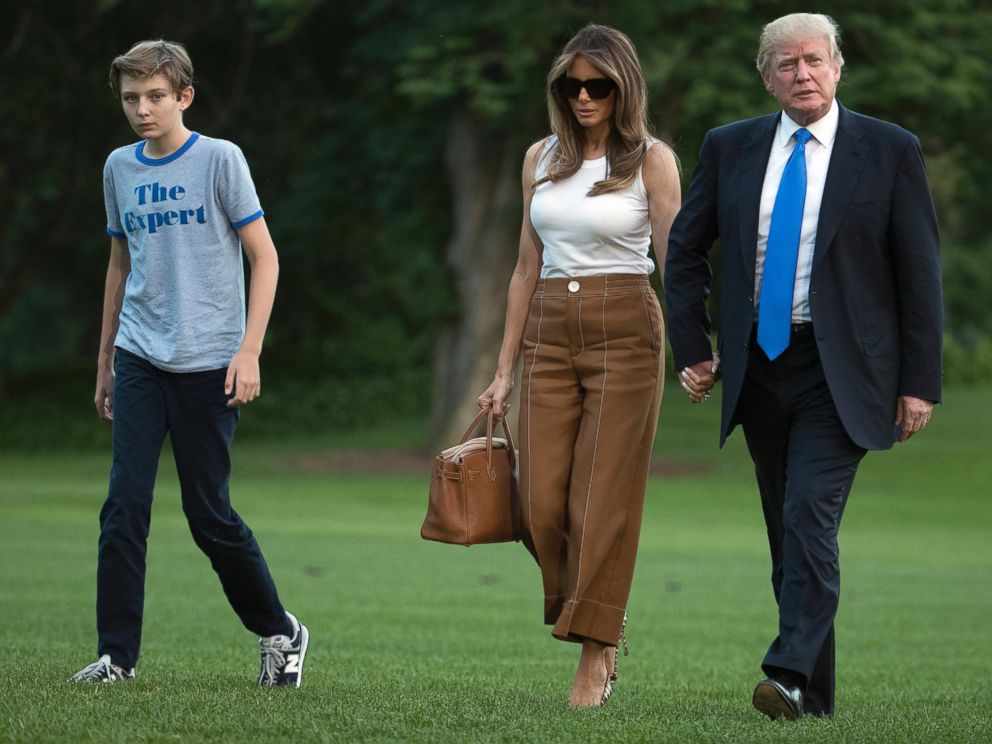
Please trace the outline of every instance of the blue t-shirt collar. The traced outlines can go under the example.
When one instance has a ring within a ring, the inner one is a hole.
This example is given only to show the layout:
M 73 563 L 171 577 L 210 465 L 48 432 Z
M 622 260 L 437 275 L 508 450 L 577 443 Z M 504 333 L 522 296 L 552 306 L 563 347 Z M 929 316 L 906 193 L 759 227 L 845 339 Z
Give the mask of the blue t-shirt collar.
M 200 136 L 198 132 L 193 131 L 182 146 L 170 155 L 157 159 L 146 157 L 143 153 L 143 149 L 146 142 L 145 139 L 138 143 L 135 151 L 135 155 L 138 161 L 146 165 L 155 166 L 165 165 L 178 159 L 193 146 Z

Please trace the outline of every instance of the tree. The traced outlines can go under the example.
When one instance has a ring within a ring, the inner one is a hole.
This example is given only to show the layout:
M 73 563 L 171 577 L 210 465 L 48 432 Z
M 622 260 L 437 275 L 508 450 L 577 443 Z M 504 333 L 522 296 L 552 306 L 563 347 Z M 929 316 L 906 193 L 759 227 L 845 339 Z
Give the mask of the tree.
M 96 348 L 107 250 L 100 186 L 101 163 L 112 148 L 135 140 L 105 84 L 109 60 L 141 38 L 162 36 L 187 42 L 197 68 L 197 99 L 187 118 L 192 128 L 233 140 L 246 152 L 282 261 L 280 289 L 263 360 L 278 410 L 313 429 L 357 424 L 366 417 L 426 413 L 433 399 L 433 436 L 443 442 L 457 435 L 493 372 L 520 223 L 519 171 L 526 146 L 547 133 L 543 82 L 553 57 L 570 36 L 589 20 L 626 30 L 637 45 L 651 95 L 651 117 L 659 134 L 676 148 L 688 180 L 705 130 L 718 124 L 775 110 L 751 63 L 762 24 L 793 8 L 771 0 L 578 2 L 379 0 L 219 0 L 182 15 L 169 6 L 108 0 L 26 0 L 10 9 L 0 36 L 0 84 L 8 94 L 0 128 L 0 397 L 3 377 L 34 380 L 50 368 L 57 385 L 77 361 L 88 371 Z M 921 136 L 941 222 L 948 269 L 948 327 L 974 345 L 992 336 L 992 309 L 973 302 L 990 242 L 984 207 L 992 182 L 987 163 L 992 156 L 992 109 L 984 104 L 992 72 L 985 60 L 992 37 L 992 8 L 964 0 L 828 0 L 819 7 L 842 23 L 847 63 L 839 97 L 851 108 L 899 123 Z

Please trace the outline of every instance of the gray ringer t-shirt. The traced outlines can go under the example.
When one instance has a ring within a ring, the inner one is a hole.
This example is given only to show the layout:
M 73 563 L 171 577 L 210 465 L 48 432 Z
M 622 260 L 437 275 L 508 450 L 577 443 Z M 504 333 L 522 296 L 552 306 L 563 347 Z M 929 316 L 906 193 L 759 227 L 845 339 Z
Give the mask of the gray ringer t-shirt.
M 227 141 L 193 133 L 179 150 L 165 158 L 151 159 L 143 154 L 144 141 L 114 150 L 107 159 L 104 170 L 104 189 L 109 235 L 127 240 L 131 262 L 115 345 L 142 357 L 164 371 L 193 372 L 226 367 L 242 343 L 245 323 L 244 278 L 241 244 L 236 230 L 263 215 L 245 157 L 237 146 Z

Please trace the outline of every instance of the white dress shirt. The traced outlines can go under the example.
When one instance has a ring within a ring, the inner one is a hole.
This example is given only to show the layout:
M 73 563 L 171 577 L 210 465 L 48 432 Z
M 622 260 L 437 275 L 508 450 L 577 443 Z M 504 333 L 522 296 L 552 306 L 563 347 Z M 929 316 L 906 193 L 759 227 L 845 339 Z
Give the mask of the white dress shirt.
M 795 279 L 791 322 L 796 323 L 811 321 L 808 297 L 818 220 L 829 163 L 838 127 L 839 109 L 835 99 L 826 115 L 806 127 L 812 136 L 804 148 L 807 176 L 807 184 Z M 767 165 L 760 203 L 755 274 L 755 308 L 760 300 L 760 290 L 772 212 L 783 172 L 795 146 L 794 134 L 801 127 L 783 111 L 772 145 Z

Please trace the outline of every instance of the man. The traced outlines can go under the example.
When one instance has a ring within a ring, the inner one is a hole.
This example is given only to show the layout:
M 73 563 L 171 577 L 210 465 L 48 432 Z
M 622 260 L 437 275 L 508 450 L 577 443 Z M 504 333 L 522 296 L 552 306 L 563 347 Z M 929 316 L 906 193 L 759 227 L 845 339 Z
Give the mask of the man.
M 109 683 L 134 679 L 143 622 L 146 552 L 155 479 L 164 437 L 169 433 L 180 482 L 183 509 L 196 545 L 208 556 L 229 601 L 246 628 L 260 636 L 260 685 L 300 687 L 310 631 L 282 606 L 272 577 L 254 535 L 230 503 L 231 447 L 240 409 L 260 395 L 259 357 L 276 290 L 279 261 L 243 153 L 233 144 L 188 130 L 182 116 L 194 99 L 192 61 L 181 43 L 155 40 L 140 42 L 111 62 L 110 84 L 140 142 L 111 152 L 104 169 L 104 189 L 111 253 L 106 279 L 101 341 L 94 401 L 98 416 L 113 423 L 113 461 L 107 498 L 101 511 L 97 579 L 98 660 L 73 675 L 73 681 Z M 243 253 L 253 271 L 247 313 L 244 302 Z
M 695 403 L 706 400 L 719 373 L 723 380 L 721 444 L 739 423 L 754 462 L 771 549 L 773 589 L 779 608 L 779 630 L 762 663 L 766 678 L 754 690 L 753 705 L 768 717 L 794 720 L 804 714 L 834 714 L 834 620 L 839 598 L 838 528 L 858 464 L 868 449 L 884 450 L 925 428 L 941 388 L 942 299 L 937 225 L 918 140 L 900 127 L 848 111 L 834 98 L 843 65 L 835 22 L 822 14 L 788 14 L 764 27 L 756 63 L 766 88 L 781 104 L 781 112 L 716 128 L 707 134 L 681 211 L 671 229 L 666 276 L 670 336 L 682 385 Z M 724 251 L 718 355 L 712 355 L 706 306 L 710 280 L 707 252 L 718 238 Z

